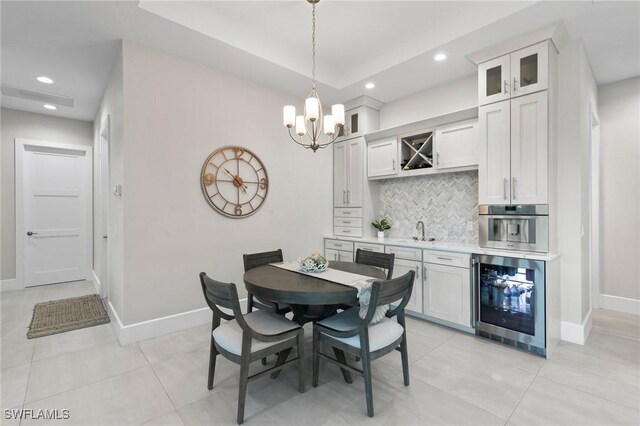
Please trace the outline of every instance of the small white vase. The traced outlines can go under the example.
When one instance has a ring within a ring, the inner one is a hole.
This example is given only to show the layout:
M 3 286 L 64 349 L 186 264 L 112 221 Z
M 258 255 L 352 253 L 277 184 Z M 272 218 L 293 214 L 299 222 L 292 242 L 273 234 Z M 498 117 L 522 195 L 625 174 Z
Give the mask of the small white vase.
M 377 238 L 378 240 L 382 240 L 384 239 L 384 235 L 385 235 L 384 231 L 378 231 L 377 234 Z

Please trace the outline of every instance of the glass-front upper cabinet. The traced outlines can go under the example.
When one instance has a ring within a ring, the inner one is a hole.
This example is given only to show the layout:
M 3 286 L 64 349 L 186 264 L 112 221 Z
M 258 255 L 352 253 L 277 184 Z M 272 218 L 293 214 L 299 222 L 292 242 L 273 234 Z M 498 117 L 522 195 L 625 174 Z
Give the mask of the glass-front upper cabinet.
M 483 63 L 479 65 L 479 82 L 478 86 L 479 90 L 478 97 L 479 101 L 479 105 L 483 105 L 508 99 L 510 98 L 510 55 L 506 55 Z
M 548 89 L 548 49 L 549 43 L 546 41 L 517 51 L 511 54 L 511 75 L 512 97 L 532 93 L 538 91 Z
M 484 105 L 543 90 L 548 89 L 548 56 L 549 42 L 545 41 L 480 64 L 478 69 L 479 75 L 479 105 Z

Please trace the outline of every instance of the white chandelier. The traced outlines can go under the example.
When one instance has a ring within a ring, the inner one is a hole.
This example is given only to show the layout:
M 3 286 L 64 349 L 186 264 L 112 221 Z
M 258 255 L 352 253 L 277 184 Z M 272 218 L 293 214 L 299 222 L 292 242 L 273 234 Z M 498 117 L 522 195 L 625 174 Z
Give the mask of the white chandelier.
M 325 148 L 334 142 L 339 135 L 339 131 L 345 122 L 344 105 L 340 104 L 333 105 L 331 111 L 331 115 L 323 115 L 322 108 L 316 87 L 316 78 L 315 73 L 316 59 L 316 48 L 315 37 L 316 29 L 315 6 L 321 0 L 307 0 L 312 6 L 312 88 L 305 102 L 303 114 L 296 116 L 296 111 L 295 106 L 289 105 L 283 107 L 283 125 L 288 128 L 289 135 L 294 142 L 307 149 L 311 149 L 315 152 L 320 148 Z M 326 136 L 326 140 L 322 144 L 319 140 L 323 131 Z M 292 134 L 292 129 L 295 125 L 295 132 L 299 137 L 298 141 Z M 305 134 L 307 137 L 307 143 L 305 143 Z

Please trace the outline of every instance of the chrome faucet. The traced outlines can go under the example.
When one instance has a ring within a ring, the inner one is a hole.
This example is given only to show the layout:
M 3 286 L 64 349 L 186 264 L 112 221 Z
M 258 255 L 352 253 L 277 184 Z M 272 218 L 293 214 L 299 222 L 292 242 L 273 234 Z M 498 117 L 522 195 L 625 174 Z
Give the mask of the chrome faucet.
M 417 230 L 421 230 L 421 241 L 426 241 L 425 234 L 425 226 L 423 222 L 424 221 L 418 221 L 416 227 Z

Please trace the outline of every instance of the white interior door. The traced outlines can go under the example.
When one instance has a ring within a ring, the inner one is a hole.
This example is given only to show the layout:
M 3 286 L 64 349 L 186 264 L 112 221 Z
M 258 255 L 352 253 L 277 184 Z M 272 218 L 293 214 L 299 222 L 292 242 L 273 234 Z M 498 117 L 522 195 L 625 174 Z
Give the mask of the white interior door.
M 91 259 L 91 221 L 92 217 L 91 204 L 91 170 L 92 160 L 90 147 L 21 140 L 16 140 L 16 233 L 18 269 L 22 269 L 24 285 L 29 286 L 89 279 Z

